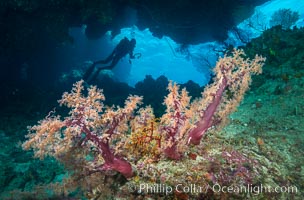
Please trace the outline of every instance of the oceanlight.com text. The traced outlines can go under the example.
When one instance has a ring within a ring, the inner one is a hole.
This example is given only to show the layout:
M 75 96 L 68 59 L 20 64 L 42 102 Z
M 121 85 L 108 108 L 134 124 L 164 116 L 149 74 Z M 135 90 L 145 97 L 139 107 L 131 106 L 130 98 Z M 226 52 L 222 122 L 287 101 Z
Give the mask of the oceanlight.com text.
M 258 195 L 262 193 L 297 193 L 298 191 L 297 187 L 295 186 L 278 186 L 276 187 L 266 186 L 262 184 L 258 185 L 254 185 L 250 184 L 242 186 L 232 185 L 234 186 L 221 186 L 220 184 L 216 184 L 209 188 L 214 192 L 217 193 L 251 193 L 255 195 Z

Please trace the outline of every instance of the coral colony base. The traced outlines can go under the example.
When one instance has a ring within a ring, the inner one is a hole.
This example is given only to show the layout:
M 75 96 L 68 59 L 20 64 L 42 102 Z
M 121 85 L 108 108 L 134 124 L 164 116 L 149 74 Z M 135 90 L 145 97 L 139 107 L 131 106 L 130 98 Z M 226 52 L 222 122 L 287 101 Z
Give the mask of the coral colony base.
M 63 117 L 51 113 L 37 125 L 30 127 L 27 141 L 22 145 L 25 150 L 33 149 L 36 157 L 53 156 L 67 168 L 70 172 L 69 176 L 59 185 L 54 185 L 53 189 L 67 194 L 77 190 L 83 191 L 89 199 L 104 199 L 108 197 L 147 196 L 171 194 L 178 197 L 190 192 L 193 197 L 208 195 L 208 186 L 249 185 L 257 184 L 255 178 L 259 173 L 259 162 L 236 150 L 227 146 L 219 150 L 217 141 L 209 141 L 202 146 L 202 141 L 211 139 L 204 136 L 209 132 L 221 129 L 227 122 L 228 116 L 237 108 L 250 84 L 252 74 L 261 74 L 265 58 L 258 56 L 251 60 L 245 58 L 244 50 L 234 50 L 230 56 L 226 55 L 218 61 L 214 70 L 215 76 L 213 83 L 205 88 L 201 98 L 190 101 L 190 97 L 185 89 L 180 90 L 177 84 L 170 82 L 168 89 L 169 93 L 165 98 L 166 112 L 160 118 L 156 118 L 150 106 L 139 108 L 143 97 L 129 96 L 125 102 L 125 107 L 107 107 L 102 103 L 105 99 L 102 91 L 93 86 L 84 91 L 83 81 L 76 82 L 70 93 L 64 93 L 59 103 L 71 109 L 67 117 Z

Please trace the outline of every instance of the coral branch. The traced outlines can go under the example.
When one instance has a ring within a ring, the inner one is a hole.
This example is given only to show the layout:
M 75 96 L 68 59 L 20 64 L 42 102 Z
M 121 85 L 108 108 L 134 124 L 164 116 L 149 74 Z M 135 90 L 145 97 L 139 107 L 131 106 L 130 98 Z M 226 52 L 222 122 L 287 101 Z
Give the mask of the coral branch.
M 212 118 L 214 115 L 214 114 L 220 103 L 221 98 L 225 89 L 227 86 L 227 79 L 224 77 L 223 77 L 219 88 L 214 96 L 214 100 L 210 103 L 204 113 L 203 117 L 201 117 L 200 121 L 199 121 L 195 124 L 196 128 L 192 129 L 189 133 L 189 137 L 188 142 L 189 143 L 197 145 L 199 144 L 201 139 L 206 131 L 212 126 Z
M 176 84 L 172 84 L 172 82 L 170 82 L 168 87 L 169 93 L 164 102 L 167 107 L 166 114 L 162 116 L 161 123 L 163 124 L 160 128 L 163 133 L 164 131 L 165 139 L 165 143 L 163 149 L 165 156 L 171 159 L 177 160 L 181 158 L 183 153 L 178 146 L 180 142 L 184 136 L 185 132 L 185 127 L 187 127 L 187 122 L 190 116 L 187 115 L 188 113 L 190 98 L 184 88 L 180 93 L 179 88 Z
M 133 174 L 131 164 L 122 158 L 118 158 L 120 157 L 114 155 L 110 148 L 109 143 L 108 141 L 102 141 L 98 136 L 87 129 L 88 128 L 84 126 L 83 125 L 82 130 L 86 135 L 86 139 L 92 141 L 98 148 L 98 149 L 102 156 L 105 162 L 102 166 L 101 170 L 114 170 L 119 172 L 127 178 L 131 178 Z
M 64 158 L 71 157 L 68 154 L 76 151 L 69 151 L 73 148 L 84 148 L 83 152 L 91 152 L 95 155 L 98 162 L 94 162 L 90 164 L 92 171 L 109 170 L 113 170 L 119 172 L 127 178 L 133 175 L 131 164 L 119 155 L 119 147 L 123 146 L 125 134 L 128 129 L 129 120 L 134 110 L 136 109 L 142 98 L 137 96 L 131 96 L 126 100 L 124 108 L 108 108 L 105 112 L 102 102 L 105 98 L 101 91 L 94 87 L 88 88 L 88 96 L 82 96 L 83 86 L 83 81 L 78 81 L 74 86 L 70 93 L 64 93 L 59 103 L 66 106 L 71 109 L 68 117 L 61 121 L 59 116 L 55 117 L 48 117 L 41 121 L 39 125 L 31 127 L 30 131 L 36 133 L 30 133 L 27 137 L 30 139 L 23 144 L 24 149 L 34 148 L 36 156 L 42 157 L 45 155 L 51 155 L 64 162 Z M 103 163 L 100 164 L 99 155 L 101 155 Z M 114 142 L 115 140 L 115 148 L 112 147 Z M 95 152 L 97 149 L 97 155 Z
M 187 143 L 190 144 L 198 145 L 201 139 L 205 133 L 210 127 L 214 125 L 214 118 L 217 114 L 217 123 L 222 123 L 217 126 L 224 125 L 227 120 L 228 115 L 234 111 L 239 104 L 243 98 L 244 94 L 248 89 L 251 82 L 251 74 L 258 74 L 262 72 L 262 67 L 264 63 L 265 58 L 257 56 L 252 60 L 244 59 L 245 54 L 243 50 L 234 50 L 231 57 L 226 55 L 218 61 L 216 66 L 214 70 L 217 76 L 216 76 L 213 84 L 205 89 L 201 102 L 202 108 L 200 112 L 203 113 L 199 119 L 195 124 L 195 128 L 189 131 L 189 135 Z M 229 87 L 230 95 L 225 94 L 225 89 Z

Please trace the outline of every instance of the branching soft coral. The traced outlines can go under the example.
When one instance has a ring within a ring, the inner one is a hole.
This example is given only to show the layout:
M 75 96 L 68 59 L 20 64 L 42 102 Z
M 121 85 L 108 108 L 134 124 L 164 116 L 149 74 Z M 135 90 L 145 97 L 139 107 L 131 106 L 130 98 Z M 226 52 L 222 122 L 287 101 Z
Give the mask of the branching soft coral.
M 245 59 L 245 54 L 243 50 L 234 50 L 231 57 L 226 55 L 218 61 L 214 70 L 216 76 L 212 85 L 209 86 L 204 90 L 202 99 L 199 101 L 197 110 L 199 111 L 200 116 L 198 120 L 195 124 L 196 127 L 189 131 L 188 143 L 198 145 L 202 137 L 211 126 L 223 126 L 227 119 L 228 115 L 235 111 L 237 107 L 240 103 L 244 96 L 244 94 L 248 89 L 251 82 L 251 74 L 261 74 L 265 58 L 257 55 L 253 60 Z M 225 92 L 228 88 L 230 92 L 229 95 Z
M 183 150 L 184 145 L 182 141 L 184 140 L 186 132 L 187 132 L 191 125 L 188 119 L 190 119 L 192 113 L 189 111 L 190 99 L 186 90 L 184 88 L 180 93 L 179 86 L 170 82 L 168 87 L 169 95 L 165 98 L 164 103 L 167 107 L 166 112 L 162 117 L 160 123 L 160 127 L 161 135 L 164 135 L 164 139 L 163 150 L 166 157 L 177 160 L 181 158 L 183 153 L 184 149 Z
M 84 168 L 92 173 L 112 170 L 120 173 L 128 179 L 135 174 L 132 169 L 136 169 L 138 163 L 144 163 L 148 160 L 158 161 L 168 159 L 182 161 L 186 159 L 183 155 L 191 150 L 192 145 L 198 145 L 210 127 L 222 127 L 226 124 L 229 114 L 235 110 L 243 98 L 244 94 L 249 87 L 251 80 L 251 75 L 261 73 L 261 68 L 265 59 L 257 56 L 252 60 L 246 59 L 243 50 L 236 50 L 229 56 L 225 56 L 218 61 L 214 70 L 216 76 L 212 84 L 206 87 L 201 98 L 191 101 L 185 89 L 180 90 L 178 85 L 171 82 L 168 87 L 169 92 L 164 101 L 167 109 L 164 115 L 159 119 L 155 118 L 152 108 L 148 106 L 137 110 L 138 105 L 142 102 L 142 97 L 134 96 L 129 96 L 124 107 L 106 107 L 102 104 L 105 98 L 102 91 L 93 86 L 88 88 L 87 95 L 83 95 L 84 91 L 83 81 L 77 82 L 70 93 L 64 93 L 59 103 L 70 109 L 69 115 L 63 119 L 59 116 L 49 115 L 37 125 L 29 128 L 28 140 L 23 145 L 24 149 L 33 149 L 36 156 L 42 158 L 46 155 L 51 155 L 62 161 L 66 158 L 71 158 L 71 149 L 79 148 L 85 150 L 86 154 L 74 157 L 87 157 L 92 156 L 93 160 L 86 160 Z M 137 168 L 138 171 L 144 168 Z
M 114 170 L 120 172 L 126 177 L 130 177 L 133 175 L 131 164 L 119 155 L 119 147 L 124 145 L 125 135 L 128 129 L 128 124 L 133 112 L 137 107 L 137 105 L 141 102 L 142 98 L 137 96 L 131 96 L 126 100 L 124 108 L 104 108 L 103 104 L 104 96 L 102 91 L 93 86 L 88 89 L 88 96 L 83 96 L 83 81 L 79 81 L 74 86 L 70 93 L 64 93 L 61 100 L 59 100 L 60 105 L 64 105 L 71 109 L 68 116 L 61 120 L 59 116 L 53 117 L 48 116 L 47 118 L 39 122 L 39 124 L 30 128 L 30 134 L 26 137 L 30 138 L 23 145 L 24 149 L 33 148 L 36 156 L 42 157 L 46 155 L 52 155 L 59 159 L 64 159 L 66 153 L 71 147 L 75 147 L 91 149 L 96 149 L 98 154 L 91 166 L 95 171 L 110 170 Z M 100 155 L 104 162 L 100 165 Z

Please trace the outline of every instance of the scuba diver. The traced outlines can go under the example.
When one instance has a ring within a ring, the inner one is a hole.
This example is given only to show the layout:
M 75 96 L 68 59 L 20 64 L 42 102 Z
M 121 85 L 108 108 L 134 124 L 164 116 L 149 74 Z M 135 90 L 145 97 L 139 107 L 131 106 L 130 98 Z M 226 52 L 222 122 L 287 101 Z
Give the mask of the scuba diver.
M 128 54 L 130 59 L 134 59 L 135 58 L 135 54 L 134 56 L 133 52 L 136 44 L 136 40 L 134 39 L 129 40 L 128 38 L 124 37 L 115 48 L 111 54 L 104 60 L 97 61 L 95 62 L 88 68 L 83 77 L 84 80 L 87 81 L 93 72 L 97 64 L 106 64 L 110 62 L 111 61 L 110 65 L 102 67 L 98 67 L 94 74 L 93 74 L 91 80 L 90 78 L 89 82 L 94 81 L 97 77 L 100 71 L 106 69 L 112 69 L 115 67 L 119 60 L 120 60 Z M 139 55 L 140 58 L 140 53 L 138 53 Z M 128 61 L 131 63 L 131 60 Z

